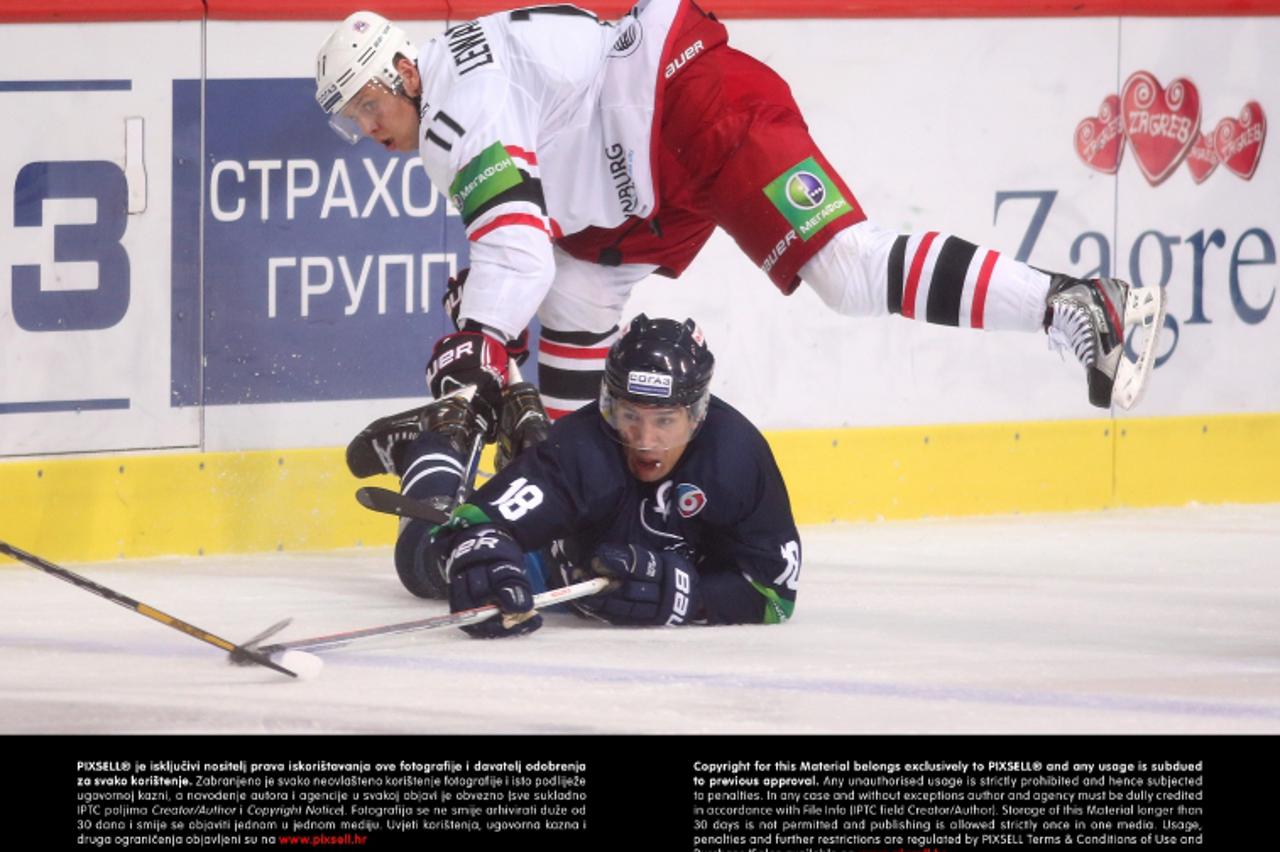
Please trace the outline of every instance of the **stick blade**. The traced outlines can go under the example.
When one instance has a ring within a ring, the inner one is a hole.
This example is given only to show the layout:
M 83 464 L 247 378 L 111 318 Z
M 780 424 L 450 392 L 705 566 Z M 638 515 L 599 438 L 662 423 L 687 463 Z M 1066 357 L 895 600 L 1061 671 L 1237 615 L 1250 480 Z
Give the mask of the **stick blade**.
M 229 652 L 229 663 L 242 666 L 257 665 L 265 667 L 295 679 L 299 679 L 299 674 L 274 660 L 267 654 L 256 648 L 247 648 L 243 646 L 237 646 Z
M 234 648 L 228 652 L 228 663 L 240 666 L 263 665 L 294 677 L 298 677 L 297 673 L 284 666 L 274 663 L 269 654 L 265 654 L 259 646 L 267 639 L 275 635 L 291 624 L 292 618 L 285 618 L 270 626 Z
M 448 514 L 425 503 L 413 500 L 388 489 L 372 486 L 359 488 L 355 494 L 357 502 L 364 507 L 373 511 L 407 518 L 424 520 L 436 524 L 446 524 L 450 518 Z

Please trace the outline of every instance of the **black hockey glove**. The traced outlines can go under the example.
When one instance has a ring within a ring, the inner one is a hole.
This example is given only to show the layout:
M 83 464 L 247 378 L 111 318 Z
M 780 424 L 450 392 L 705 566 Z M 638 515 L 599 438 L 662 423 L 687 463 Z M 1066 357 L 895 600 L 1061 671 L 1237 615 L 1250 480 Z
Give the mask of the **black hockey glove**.
M 436 344 L 426 370 L 427 383 L 433 396 L 437 399 L 467 386 L 476 386 L 476 394 L 472 401 L 473 408 L 485 423 L 488 440 L 492 440 L 497 424 L 497 417 L 501 404 L 501 394 L 508 381 L 508 354 L 505 345 L 487 333 L 476 331 L 461 331 L 442 337 Z
M 599 547 L 592 558 L 591 567 L 600 575 L 622 581 L 615 590 L 577 601 L 579 609 L 613 624 L 626 625 L 677 625 L 689 622 L 701 608 L 697 574 L 690 561 L 682 554 L 672 550 L 653 551 L 638 545 L 627 546 L 606 544 Z
M 542 617 L 533 608 L 533 594 L 529 578 L 525 571 L 522 550 L 509 535 L 493 526 L 481 526 L 463 529 L 452 536 L 446 570 L 449 581 L 449 599 L 452 613 L 496 603 L 502 611 L 501 616 L 460 628 L 475 638 L 499 638 L 529 633 L 541 627 Z
M 462 296 L 464 286 L 469 273 L 469 268 L 464 268 L 455 276 L 448 280 L 442 304 L 456 329 L 462 330 L 461 314 Z M 523 366 L 530 354 L 528 341 L 529 333 L 527 327 L 515 340 L 508 342 L 506 346 L 510 360 L 515 361 L 518 365 Z

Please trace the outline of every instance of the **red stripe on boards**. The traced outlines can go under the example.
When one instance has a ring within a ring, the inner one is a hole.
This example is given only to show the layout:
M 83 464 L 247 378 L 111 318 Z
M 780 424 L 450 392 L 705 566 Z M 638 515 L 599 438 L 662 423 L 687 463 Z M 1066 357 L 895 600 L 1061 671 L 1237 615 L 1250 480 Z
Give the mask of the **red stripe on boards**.
M 525 150 L 517 146 L 509 145 L 504 147 L 509 155 L 520 158 L 526 161 L 529 165 L 534 166 L 538 165 L 536 154 Z

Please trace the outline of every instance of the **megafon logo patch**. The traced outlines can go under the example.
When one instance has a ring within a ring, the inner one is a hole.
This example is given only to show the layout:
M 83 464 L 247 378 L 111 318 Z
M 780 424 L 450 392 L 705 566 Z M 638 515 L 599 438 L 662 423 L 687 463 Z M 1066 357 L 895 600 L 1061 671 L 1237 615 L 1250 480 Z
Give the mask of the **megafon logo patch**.
M 689 518 L 698 514 L 706 504 L 707 500 L 705 493 L 696 485 L 681 482 L 676 489 L 676 505 L 681 517 Z
M 628 391 L 634 394 L 659 398 L 670 398 L 672 394 L 672 376 L 650 372 L 632 371 L 628 375 Z
M 825 188 L 822 181 L 816 176 L 805 171 L 799 171 L 792 175 L 787 184 L 786 189 L 787 198 L 794 207 L 803 210 L 812 210 L 821 205 L 826 195 Z
M 1250 180 L 1257 170 L 1266 134 L 1266 117 L 1258 101 L 1245 102 L 1238 116 L 1221 118 L 1210 133 L 1202 133 L 1202 102 L 1199 90 L 1189 78 L 1176 78 L 1166 88 L 1151 72 L 1139 71 L 1129 76 L 1119 95 L 1106 95 L 1095 117 L 1084 118 L 1077 126 L 1074 141 L 1077 154 L 1088 167 L 1107 174 L 1117 173 L 1127 145 L 1133 152 L 1133 160 L 1149 184 L 1155 187 L 1166 181 L 1184 161 L 1195 183 L 1201 184 L 1221 165 L 1244 180 Z

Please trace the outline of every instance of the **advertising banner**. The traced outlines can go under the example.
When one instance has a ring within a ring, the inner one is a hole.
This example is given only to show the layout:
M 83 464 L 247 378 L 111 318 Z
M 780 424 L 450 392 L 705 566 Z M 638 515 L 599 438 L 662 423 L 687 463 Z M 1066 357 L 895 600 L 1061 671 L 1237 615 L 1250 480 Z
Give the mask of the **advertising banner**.
M 7 24 L 0 99 L 17 128 L 0 154 L 0 258 L 0 456 L 190 446 L 217 449 L 336 445 L 388 406 L 424 398 L 422 370 L 433 342 L 449 325 L 439 306 L 445 281 L 468 262 L 458 217 L 413 156 L 390 154 L 369 141 L 349 147 L 327 128 L 308 73 L 331 21 L 213 21 L 74 25 L 74 49 L 57 69 L 46 59 L 66 43 L 71 25 Z M 1081 275 L 1113 275 L 1168 291 L 1171 300 L 1157 366 L 1138 416 L 1256 413 L 1280 410 L 1276 295 L 1280 181 L 1267 126 L 1280 109 L 1280 18 L 1090 18 L 731 21 L 731 43 L 774 67 L 791 85 L 815 139 L 871 217 L 889 229 L 949 232 L 1041 267 Z M 806 286 L 783 298 L 725 236 L 717 235 L 680 280 L 642 281 L 626 311 L 698 318 L 721 364 L 713 387 L 766 429 L 1063 420 L 1091 418 L 1079 364 L 1048 352 L 1043 334 L 988 334 L 890 318 L 856 320 L 829 312 Z M 419 43 L 441 31 L 436 22 L 403 22 Z
M 170 167 L 174 125 L 170 80 L 200 73 L 201 26 L 196 21 L 78 25 L 74 40 L 65 26 L 5 24 L 0 72 L 0 109 L 5 113 L 6 141 L 0 148 L 0 456 L 198 445 L 197 413 L 173 408 L 170 397 L 170 237 L 195 251 L 198 233 L 171 234 L 171 205 L 199 204 L 198 195 L 175 196 Z M 92 44 L 93 51 L 68 46 Z
M 314 81 L 295 79 L 208 79 L 204 86 L 206 128 L 204 169 L 177 169 L 177 182 L 208 187 L 203 223 L 203 397 L 194 375 L 175 372 L 174 398 L 183 405 L 216 405 L 400 397 L 423 393 L 422 371 L 433 343 L 450 324 L 440 305 L 447 280 L 466 262 L 465 234 L 443 195 L 431 185 L 417 156 L 392 155 L 371 144 L 351 147 L 332 132 L 314 100 Z M 188 267 L 174 281 L 175 299 L 194 307 L 200 294 L 198 268 Z M 174 84 L 175 113 L 198 110 L 202 91 L 198 79 Z M 175 148 L 175 161 L 200 163 L 197 152 Z M 197 340 L 178 338 L 174 351 L 189 350 Z

